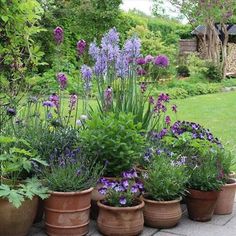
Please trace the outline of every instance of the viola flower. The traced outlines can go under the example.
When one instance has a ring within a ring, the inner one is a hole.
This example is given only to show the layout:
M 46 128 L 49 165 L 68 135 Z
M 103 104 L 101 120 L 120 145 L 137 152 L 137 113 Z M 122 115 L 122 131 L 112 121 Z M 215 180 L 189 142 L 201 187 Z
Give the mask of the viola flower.
M 69 107 L 71 110 L 75 109 L 75 108 L 77 101 L 78 98 L 76 94 L 72 94 L 70 97 L 70 102 Z
M 141 92 L 142 93 L 144 93 L 146 91 L 147 87 L 145 83 L 143 81 L 140 86 Z
M 160 67 L 166 68 L 169 64 L 169 60 L 167 56 L 163 55 L 161 55 L 157 56 L 154 60 L 154 64 Z
M 63 42 L 64 36 L 64 32 L 62 28 L 58 26 L 58 28 L 57 26 L 54 30 L 54 38 L 57 44 L 59 45 Z
M 122 186 L 126 189 L 129 187 L 129 183 L 127 179 L 125 179 L 121 181 Z
M 106 195 L 107 191 L 107 188 L 103 187 L 99 189 L 98 192 L 103 195 Z
M 7 108 L 6 112 L 8 114 L 6 115 L 12 116 L 16 116 L 16 110 L 13 108 Z
M 177 105 L 172 105 L 172 111 L 175 113 L 177 113 Z
M 137 193 L 139 190 L 139 188 L 135 185 L 131 187 L 131 193 Z
M 122 196 L 121 196 L 119 200 L 119 202 L 121 205 L 125 205 L 127 202 L 126 198 Z
M 57 74 L 57 79 L 60 85 L 60 87 L 63 91 L 66 87 L 67 85 L 67 78 L 65 74 L 61 72 Z
M 52 107 L 56 105 L 51 101 L 44 101 L 43 104 L 43 106 L 50 107 Z
M 119 184 L 117 185 L 113 188 L 116 192 L 124 192 L 125 190 L 125 189 L 122 185 Z
M 153 62 L 154 58 L 153 56 L 149 55 L 148 54 L 145 58 L 145 62 L 146 64 L 150 62 Z
M 133 169 L 131 169 L 131 170 L 123 172 L 122 174 L 123 178 L 132 179 L 132 178 L 136 178 L 137 176 L 137 174 L 135 170 Z
M 77 44 L 77 53 L 80 58 L 81 54 L 82 56 L 84 52 L 87 44 L 86 44 L 85 40 L 82 39 L 78 41 Z
M 171 121 L 170 116 L 166 116 L 165 121 L 166 124 L 169 125 L 170 125 Z
M 136 62 L 138 65 L 142 65 L 146 64 L 145 58 L 139 57 L 141 58 L 137 58 L 136 60 Z

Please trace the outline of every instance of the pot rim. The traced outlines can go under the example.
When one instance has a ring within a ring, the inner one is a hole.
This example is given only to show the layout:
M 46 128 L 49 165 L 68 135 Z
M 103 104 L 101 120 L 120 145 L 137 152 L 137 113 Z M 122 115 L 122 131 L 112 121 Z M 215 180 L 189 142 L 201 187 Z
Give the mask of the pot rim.
M 225 188 L 227 188 L 230 187 L 228 188 L 235 186 L 236 186 L 236 179 L 234 178 L 229 178 L 228 181 L 234 181 L 231 183 L 227 183 L 227 182 L 221 187 Z
M 142 197 L 142 198 L 144 201 L 145 202 L 153 203 L 164 204 L 178 203 L 179 202 L 182 200 L 182 197 L 179 197 L 178 199 L 166 201 L 160 201 L 152 200 L 148 199 L 143 196 Z
M 78 195 L 85 194 L 91 192 L 93 192 L 91 191 L 95 188 L 91 187 L 90 188 L 82 191 L 65 192 L 51 191 L 50 192 L 51 195 L 57 195 L 61 196 L 68 195 L 66 196 L 70 195 L 68 196 L 73 195 Z
M 143 200 L 139 199 L 140 203 L 138 205 L 129 207 L 118 207 L 108 206 L 102 203 L 100 199 L 97 203 L 97 205 L 101 208 L 103 208 L 109 210 L 115 210 L 124 211 L 137 210 L 143 208 L 145 204 Z
M 190 193 L 191 191 L 194 192 L 200 192 L 209 193 L 216 192 L 214 193 L 218 193 L 222 190 L 217 190 L 207 191 L 197 190 L 199 189 L 188 188 L 187 191 L 188 192 Z

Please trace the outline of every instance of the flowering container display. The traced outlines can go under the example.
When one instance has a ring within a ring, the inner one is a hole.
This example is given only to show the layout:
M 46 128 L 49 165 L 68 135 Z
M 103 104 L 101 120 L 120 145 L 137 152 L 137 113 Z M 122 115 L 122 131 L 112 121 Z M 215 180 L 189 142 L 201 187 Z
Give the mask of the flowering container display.
M 97 221 L 97 225 L 100 232 L 104 235 L 117 235 L 115 236 L 124 235 L 138 235 L 142 232 L 143 228 L 144 221 L 143 216 L 143 212 L 144 202 L 137 197 L 143 189 L 143 186 L 141 182 L 134 180 L 137 176 L 136 172 L 132 170 L 123 173 L 123 178 L 119 181 L 112 181 L 105 179 L 101 179 L 104 185 L 99 191 L 100 193 L 105 195 L 105 199 L 98 202 L 99 210 L 99 215 Z
M 184 165 L 179 163 L 178 161 L 173 161 L 165 155 L 161 154 L 157 155 L 147 169 L 147 173 L 143 177 L 144 188 L 145 193 L 143 199 L 145 203 L 144 212 L 144 220 L 146 225 L 157 228 L 168 228 L 173 227 L 178 224 L 180 220 L 182 215 L 182 211 L 180 205 L 181 197 L 184 193 L 187 180 L 187 177 L 184 169 Z

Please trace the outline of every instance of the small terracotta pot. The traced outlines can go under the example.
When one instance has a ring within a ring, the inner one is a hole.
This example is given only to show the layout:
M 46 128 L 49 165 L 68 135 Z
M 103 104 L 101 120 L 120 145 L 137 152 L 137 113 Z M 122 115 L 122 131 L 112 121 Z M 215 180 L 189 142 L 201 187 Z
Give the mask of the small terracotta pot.
M 50 197 L 46 200 L 44 204 L 45 208 L 45 219 L 46 231 L 48 235 L 56 236 L 63 235 L 75 235 L 79 236 L 88 234 L 89 228 L 89 217 L 91 202 L 91 195 L 93 188 L 79 192 L 52 192 Z
M 192 189 L 188 189 L 189 192 L 186 197 L 186 201 L 188 212 L 189 218 L 195 221 L 206 222 L 206 221 L 210 221 L 213 215 L 214 210 L 216 203 L 218 197 L 220 192 L 218 191 L 201 191 Z
M 145 225 L 155 228 L 170 228 L 176 226 L 180 220 L 182 215 L 182 212 L 180 204 L 181 199 L 174 200 L 170 201 L 158 201 L 150 200 L 146 198 L 143 198 L 144 202 L 145 202 L 144 213 L 144 219 Z
M 34 197 L 31 201 L 30 199 L 25 200 L 19 208 L 15 208 L 8 200 L 2 199 L 0 197 L 0 235 L 3 236 L 26 236 L 28 233 L 33 223 L 36 214 L 38 202 L 38 197 Z
M 229 179 L 228 183 L 222 187 L 222 191 L 221 191 L 217 200 L 216 205 L 214 212 L 214 214 L 221 215 L 231 214 L 233 210 L 234 201 L 235 197 L 236 185 L 236 180 L 234 179 Z
M 99 230 L 103 235 L 110 236 L 130 236 L 139 235 L 143 230 L 144 221 L 143 214 L 144 202 L 140 200 L 140 204 L 136 206 L 130 207 L 113 207 L 102 204 L 100 200 L 98 203 L 99 209 L 99 215 L 97 221 L 97 225 Z

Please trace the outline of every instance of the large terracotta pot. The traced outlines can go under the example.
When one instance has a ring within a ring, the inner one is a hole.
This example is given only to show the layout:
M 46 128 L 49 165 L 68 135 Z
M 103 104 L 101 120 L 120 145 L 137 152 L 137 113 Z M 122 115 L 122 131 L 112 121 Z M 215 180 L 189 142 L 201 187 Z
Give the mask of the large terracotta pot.
M 214 210 L 216 203 L 218 197 L 220 192 L 218 191 L 205 191 L 207 192 L 192 189 L 188 189 L 189 192 L 186 197 L 186 201 L 188 212 L 189 218 L 195 221 L 202 221 L 200 222 L 210 221 L 213 215 Z
M 170 201 L 158 201 L 150 200 L 146 198 L 143 198 L 143 199 L 145 203 L 144 212 L 144 219 L 145 225 L 155 228 L 169 228 L 173 227 L 178 224 L 181 218 L 182 214 L 182 212 L 180 204 L 181 199 L 174 200 Z
M 89 217 L 91 202 L 91 193 L 94 188 L 90 188 L 90 189 L 79 192 L 52 192 L 50 197 L 46 200 L 44 204 L 45 210 L 45 220 L 46 230 L 47 234 L 51 236 L 64 235 L 74 235 L 78 236 L 87 234 L 89 230 Z
M 236 185 L 236 180 L 234 179 L 229 179 L 228 183 L 222 187 L 222 191 L 221 191 L 217 200 L 216 205 L 214 212 L 214 214 L 220 215 L 231 214 L 233 210 L 233 206 L 235 197 Z
M 34 197 L 31 201 L 30 199 L 25 200 L 19 208 L 15 208 L 8 200 L 2 199 L 0 197 L 0 236 L 26 236 L 28 233 L 33 223 L 36 214 L 38 203 L 38 197 Z
M 136 206 L 130 207 L 113 207 L 102 204 L 100 200 L 98 203 L 99 209 L 99 213 L 97 221 L 97 225 L 99 230 L 103 235 L 110 236 L 130 236 L 139 235 L 143 230 L 144 221 L 143 214 L 144 202 L 140 200 L 140 204 Z

